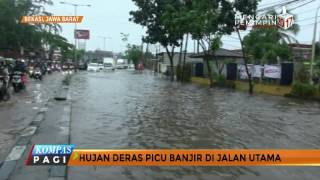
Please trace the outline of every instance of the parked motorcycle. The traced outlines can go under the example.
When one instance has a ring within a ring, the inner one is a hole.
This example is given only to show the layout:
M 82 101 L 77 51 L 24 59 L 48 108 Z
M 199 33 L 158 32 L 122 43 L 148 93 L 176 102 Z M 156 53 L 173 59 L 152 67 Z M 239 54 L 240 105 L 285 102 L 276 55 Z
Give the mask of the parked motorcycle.
M 25 87 L 24 83 L 22 79 L 23 73 L 18 71 L 14 71 L 16 72 L 13 72 L 12 81 L 12 85 L 14 89 L 14 92 L 18 93 L 19 92 L 23 89 L 25 88 Z
M 7 76 L 8 77 L 2 76 L 0 76 L 0 102 L 1 100 L 4 101 L 8 101 L 10 99 L 9 86 L 9 77 Z

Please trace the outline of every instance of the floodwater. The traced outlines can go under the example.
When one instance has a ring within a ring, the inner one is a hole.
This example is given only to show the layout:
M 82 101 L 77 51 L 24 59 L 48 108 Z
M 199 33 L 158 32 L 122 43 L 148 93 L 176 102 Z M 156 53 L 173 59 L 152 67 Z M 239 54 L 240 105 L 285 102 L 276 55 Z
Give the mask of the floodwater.
M 173 83 L 150 72 L 146 72 L 142 74 L 129 70 L 123 71 L 96 73 L 79 73 L 73 77 L 71 88 L 72 104 L 71 135 L 71 143 L 80 148 L 135 149 L 208 149 L 281 149 L 318 149 L 320 145 L 320 103 L 307 102 L 279 97 L 260 95 L 250 96 L 246 93 L 223 89 L 212 89 L 190 84 L 185 85 L 178 83 Z M 319 168 L 312 167 L 308 168 L 304 167 L 70 167 L 68 179 L 128 179 L 132 180 L 145 179 L 247 179 L 319 179 L 320 175 Z
M 4 161 L 10 150 L 17 140 L 20 134 L 33 120 L 39 111 L 47 111 L 44 107 L 48 100 L 53 97 L 53 95 L 61 83 L 63 76 L 59 73 L 55 73 L 50 75 L 46 75 L 42 81 L 32 80 L 34 79 L 29 79 L 26 89 L 18 93 L 14 93 L 11 89 L 11 97 L 10 101 L 6 102 L 0 102 L 0 162 Z

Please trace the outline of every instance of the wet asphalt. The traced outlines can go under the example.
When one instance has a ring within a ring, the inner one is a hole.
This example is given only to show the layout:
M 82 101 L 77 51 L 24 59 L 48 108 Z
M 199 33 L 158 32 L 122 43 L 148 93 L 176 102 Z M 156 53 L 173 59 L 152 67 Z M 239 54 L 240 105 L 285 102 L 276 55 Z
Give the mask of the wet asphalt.
M 79 72 L 73 76 L 69 89 L 70 101 L 70 130 L 65 131 L 60 127 L 66 122 L 59 122 L 67 117 L 61 117 L 65 109 L 65 103 L 52 100 L 59 89 L 63 76 L 57 73 L 46 77 L 43 82 L 30 80 L 26 91 L 14 95 L 9 103 L 0 103 L 0 161 L 3 161 L 21 133 L 36 116 L 39 111 L 47 111 L 45 104 L 51 99 L 46 119 L 32 139 L 31 143 L 59 143 L 67 140 L 78 148 L 111 149 L 246 149 L 319 149 L 320 125 L 320 104 L 312 102 L 262 95 L 249 96 L 247 93 L 223 89 L 210 89 L 206 87 L 190 84 L 172 83 L 165 78 L 156 75 L 149 71 L 138 73 L 131 70 L 97 73 Z M 67 173 L 67 179 L 75 180 L 98 179 L 122 179 L 126 180 L 145 179 L 209 179 L 238 180 L 256 179 L 260 180 L 279 179 L 311 179 L 318 180 L 320 176 L 319 168 L 313 167 L 69 167 Z M 29 179 L 42 179 L 52 172 L 45 167 L 24 167 L 23 162 L 29 153 L 26 151 L 11 177 L 15 179 L 25 179 L 27 174 Z
M 130 70 L 123 71 L 92 73 L 82 72 L 73 77 L 70 89 L 72 98 L 71 137 L 71 142 L 79 148 L 130 149 L 159 149 L 166 148 L 171 149 L 188 148 L 243 149 L 251 148 L 258 149 L 318 149 L 320 145 L 319 139 L 320 135 L 320 104 L 316 103 L 264 95 L 258 95 L 250 96 L 246 93 L 223 89 L 211 89 L 191 84 L 173 83 L 148 71 L 141 74 Z M 68 173 L 68 179 L 74 180 L 81 179 L 123 179 L 127 180 L 144 179 L 277 179 L 319 179 L 320 175 L 319 168 L 309 167 L 191 167 L 70 167 Z
M 17 140 L 18 136 L 23 132 L 34 119 L 40 111 L 47 111 L 43 107 L 48 101 L 53 98 L 58 86 L 60 85 L 63 78 L 63 75 L 59 73 L 53 73 L 53 74 L 45 76 L 43 81 L 39 81 L 31 79 L 29 79 L 26 89 L 18 93 L 14 93 L 11 88 L 11 98 L 9 102 L 0 102 L 0 162 L 4 160 Z

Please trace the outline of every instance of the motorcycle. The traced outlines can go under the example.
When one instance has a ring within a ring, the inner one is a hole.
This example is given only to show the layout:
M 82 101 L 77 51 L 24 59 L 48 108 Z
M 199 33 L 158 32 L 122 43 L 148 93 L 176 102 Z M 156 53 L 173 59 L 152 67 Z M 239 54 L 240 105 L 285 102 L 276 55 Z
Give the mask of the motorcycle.
M 47 73 L 50 74 L 52 73 L 52 70 L 49 66 L 47 69 Z
M 37 69 L 35 70 L 33 75 L 34 79 L 42 81 L 42 73 L 40 69 Z
M 23 73 L 18 71 L 16 71 L 13 73 L 12 80 L 12 85 L 14 89 L 14 92 L 18 93 L 21 90 L 25 88 L 24 82 L 22 80 Z
M 9 77 L 7 76 L 8 77 L 2 76 L 0 76 L 0 102 L 1 100 L 5 101 L 8 101 L 10 99 L 9 86 Z
M 34 72 L 34 68 L 33 67 L 29 67 L 27 72 L 30 78 L 32 78 Z

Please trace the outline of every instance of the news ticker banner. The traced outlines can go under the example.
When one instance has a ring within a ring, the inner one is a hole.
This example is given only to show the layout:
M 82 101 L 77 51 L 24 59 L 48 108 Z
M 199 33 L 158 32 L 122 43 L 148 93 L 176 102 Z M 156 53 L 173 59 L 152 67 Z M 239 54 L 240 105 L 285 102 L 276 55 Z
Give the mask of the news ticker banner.
M 212 150 L 208 149 L 184 150 L 166 150 L 114 150 L 92 149 L 76 149 L 74 145 L 33 145 L 27 160 L 26 161 L 26 165 L 52 165 L 56 166 L 60 165 L 75 166 L 320 166 L 320 150 L 238 150 Z
M 67 23 L 80 23 L 82 22 L 84 17 L 82 16 L 23 16 L 20 22 L 24 24 L 30 23 L 31 24 L 50 24 Z

